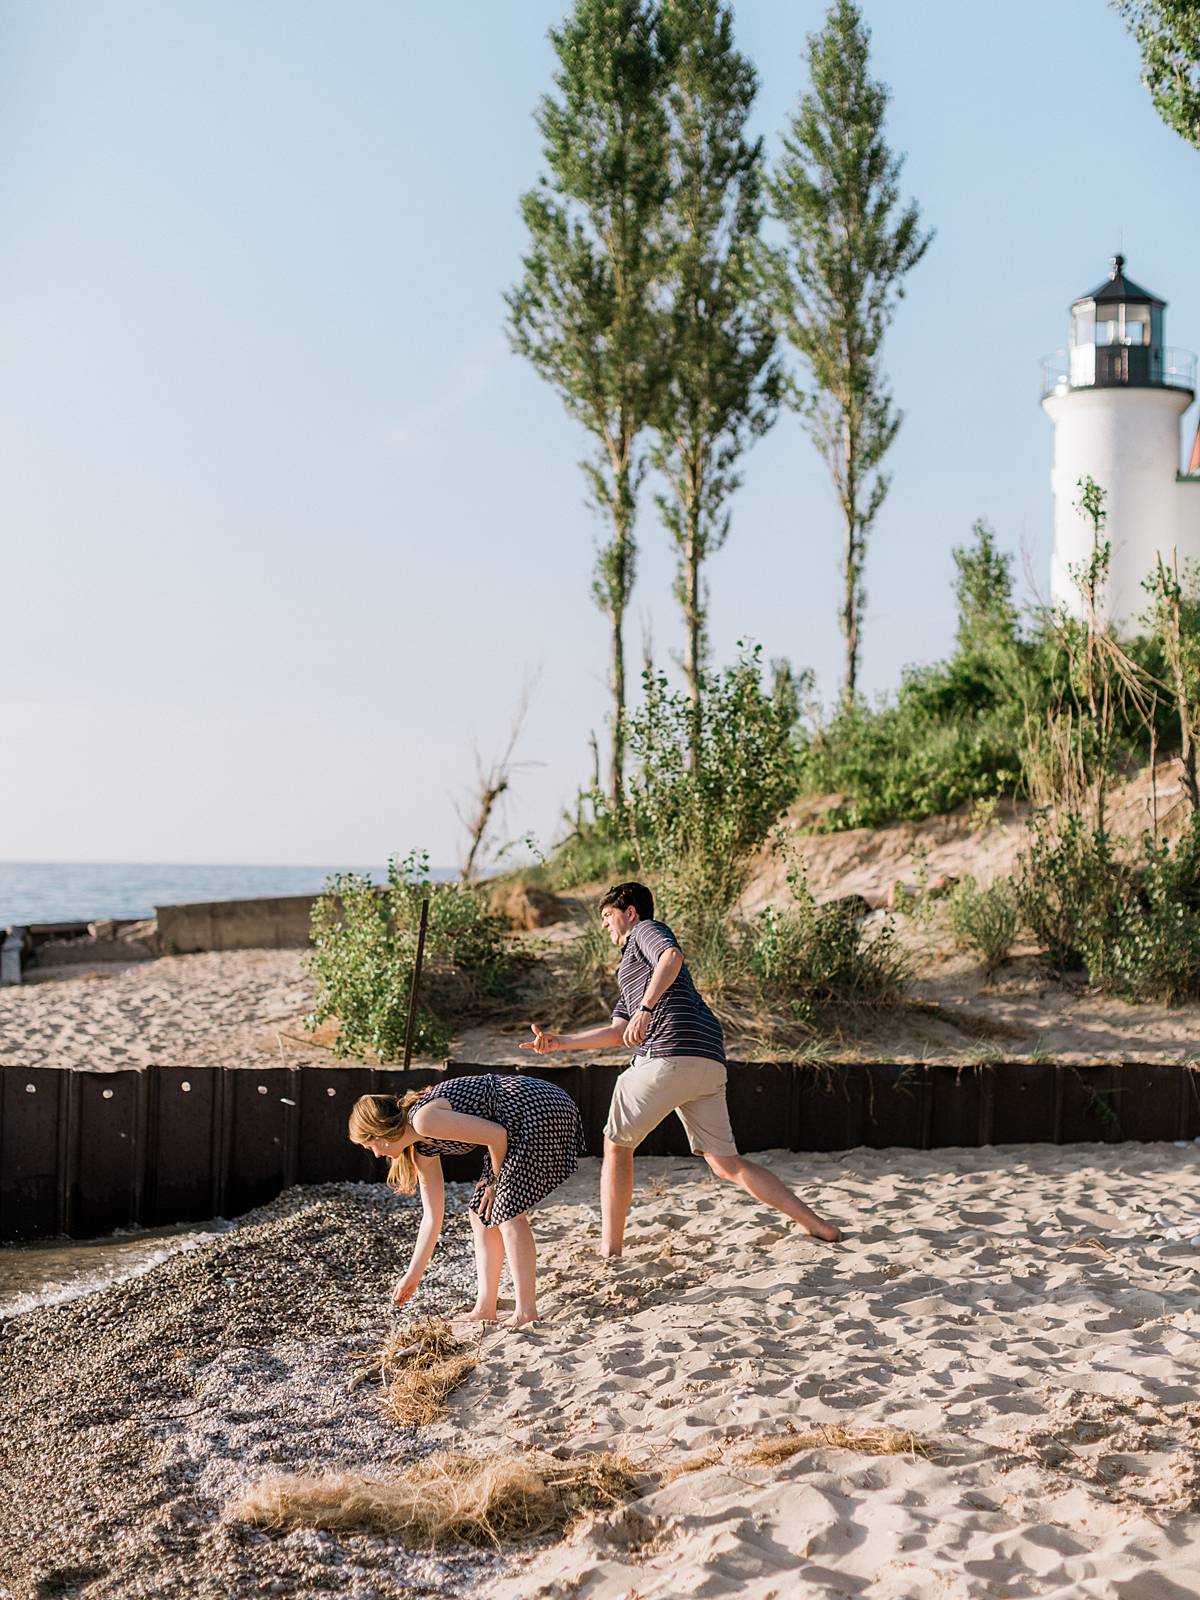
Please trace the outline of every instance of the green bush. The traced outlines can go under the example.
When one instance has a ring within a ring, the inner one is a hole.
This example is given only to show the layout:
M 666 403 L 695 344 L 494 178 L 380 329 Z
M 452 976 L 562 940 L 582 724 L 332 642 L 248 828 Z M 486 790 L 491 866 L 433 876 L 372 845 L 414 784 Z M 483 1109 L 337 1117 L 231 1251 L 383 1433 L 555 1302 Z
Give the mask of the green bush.
M 609 884 L 627 879 L 637 870 L 637 859 L 626 830 L 620 821 L 610 814 L 602 795 L 581 796 L 581 801 L 590 801 L 595 814 L 591 821 L 579 816 L 572 823 L 571 831 L 545 863 L 541 875 L 547 886 L 556 889 L 569 889 L 579 885 L 600 882 Z
M 972 877 L 966 877 L 957 885 L 948 898 L 947 905 L 952 933 L 959 948 L 979 956 L 989 977 L 1007 958 L 1015 940 L 1018 924 L 1017 902 L 1012 883 L 1002 878 L 984 888 Z
M 430 883 L 425 852 L 389 860 L 387 886 L 379 887 L 354 872 L 334 875 L 311 913 L 314 950 L 309 962 L 317 997 L 306 1023 L 311 1029 L 332 1018 L 340 1024 L 333 1048 L 336 1056 L 394 1061 L 402 1057 L 422 898 L 431 901 L 413 1048 L 423 1054 L 443 1054 L 450 1040 L 451 1018 L 477 1009 L 481 1001 L 509 996 L 515 961 L 501 925 L 476 887 L 457 883 Z
M 965 803 L 1015 791 L 1021 779 L 1020 734 L 1009 711 L 931 713 L 925 692 L 948 686 L 934 681 L 953 677 L 949 668 L 907 673 L 896 704 L 875 709 L 859 704 L 839 710 L 828 724 L 808 736 L 800 757 L 800 790 L 804 793 L 836 793 L 846 797 L 823 818 L 822 827 L 831 830 L 879 826 L 899 819 L 916 820 L 948 812 Z
M 891 929 L 887 927 L 868 940 L 847 909 L 835 904 L 815 907 L 809 912 L 796 908 L 768 908 L 749 926 L 748 955 L 766 1004 L 784 1004 L 794 1017 L 809 1023 L 838 1012 L 884 1004 L 898 998 L 904 987 L 904 962 Z
M 796 765 L 793 733 L 799 709 L 788 681 L 778 676 L 773 691 L 764 686 L 760 648 L 744 649 L 736 664 L 719 674 L 704 674 L 698 736 L 695 710 L 685 694 L 670 690 L 666 678 L 646 672 L 644 705 L 628 717 L 628 747 L 633 769 L 627 781 L 623 823 L 641 874 L 652 880 L 666 912 L 697 933 L 706 922 L 720 924 L 746 885 L 754 858 L 796 790 Z
M 1194 817 L 1174 845 L 1143 835 L 1141 859 L 1131 864 L 1117 857 L 1111 838 L 1102 830 L 1090 830 L 1075 816 L 1054 833 L 1044 819 L 1038 819 L 1017 877 L 1017 897 L 1022 916 L 1057 970 L 1084 969 L 1091 984 L 1133 1000 L 1158 1000 L 1169 1004 L 1200 998 L 1200 819 Z
M 948 662 L 906 670 L 895 702 L 872 708 L 860 702 L 840 707 L 826 724 L 817 720 L 802 744 L 800 777 L 804 791 L 844 793 L 846 800 L 824 821 L 827 828 L 875 826 L 901 818 L 914 820 L 954 809 L 965 802 L 1015 791 L 1020 782 L 1026 706 L 1034 683 L 1047 672 L 1043 642 L 1022 635 L 1012 595 L 1011 559 L 997 550 L 993 532 L 982 522 L 975 524 L 973 545 L 954 549 L 958 622 L 955 650 Z
M 813 716 L 799 747 L 799 781 L 801 793 L 837 793 L 846 798 L 823 819 L 824 828 L 869 827 L 941 814 L 978 799 L 1029 792 L 1031 735 L 1044 727 L 1047 717 L 1080 705 L 1079 661 L 1086 655 L 1084 624 L 1042 612 L 1023 625 L 1013 600 L 1011 558 L 997 550 L 993 533 L 984 523 L 976 523 L 972 544 L 954 549 L 958 622 L 954 652 L 946 662 L 906 669 L 894 700 L 872 708 L 860 702 L 838 708 L 827 721 Z M 1149 758 L 1152 726 L 1159 751 L 1174 738 L 1174 702 L 1166 681 L 1162 644 L 1153 638 L 1135 638 L 1122 643 L 1132 665 L 1161 686 L 1149 705 L 1119 695 L 1104 743 L 1104 758 L 1116 768 Z M 1082 753 L 1089 773 L 1101 756 L 1095 728 L 1084 729 Z
M 1088 828 L 1078 815 L 1071 814 L 1055 829 L 1046 815 L 1038 815 L 1031 822 L 1029 844 L 1018 865 L 1015 888 L 1019 913 L 1034 939 L 1059 972 L 1085 968 L 1092 983 L 1105 983 L 1107 960 L 1116 933 L 1118 909 L 1126 893 L 1125 870 L 1116 856 L 1108 833 Z
M 1109 972 L 1110 985 L 1130 998 L 1174 1004 L 1200 998 L 1200 820 L 1194 815 L 1188 828 L 1173 845 L 1154 841 L 1149 832 L 1143 836 L 1143 859 L 1133 879 L 1132 888 L 1120 903 Z
M 897 1002 L 907 983 L 907 964 L 890 921 L 868 933 L 850 906 L 837 902 L 817 905 L 801 871 L 789 873 L 790 902 L 782 907 L 769 907 L 749 921 L 730 926 L 723 950 L 710 952 L 720 960 L 720 971 L 708 975 L 714 993 L 725 987 L 729 1009 L 741 1031 L 762 1036 L 780 1032 L 771 1019 L 781 1017 L 811 1032 L 813 1027 L 857 1010 Z

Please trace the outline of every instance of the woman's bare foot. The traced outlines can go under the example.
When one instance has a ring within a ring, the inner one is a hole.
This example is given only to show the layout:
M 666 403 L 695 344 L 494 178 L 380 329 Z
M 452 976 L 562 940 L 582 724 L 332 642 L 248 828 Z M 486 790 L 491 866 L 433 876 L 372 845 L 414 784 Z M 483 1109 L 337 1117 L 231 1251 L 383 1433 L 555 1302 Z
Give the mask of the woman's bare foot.
M 478 1303 L 468 1311 L 460 1314 L 456 1320 L 461 1320 L 485 1323 L 498 1321 L 498 1313 L 495 1306 L 490 1307 L 480 1306 Z
M 523 1315 L 515 1311 L 511 1316 L 503 1319 L 505 1327 L 515 1330 L 525 1328 L 533 1325 L 539 1321 L 536 1311 L 531 1314 Z
M 820 1219 L 814 1219 L 814 1224 L 807 1227 L 806 1231 L 812 1236 L 824 1242 L 839 1242 L 842 1236 L 840 1230 L 833 1224 L 824 1222 Z

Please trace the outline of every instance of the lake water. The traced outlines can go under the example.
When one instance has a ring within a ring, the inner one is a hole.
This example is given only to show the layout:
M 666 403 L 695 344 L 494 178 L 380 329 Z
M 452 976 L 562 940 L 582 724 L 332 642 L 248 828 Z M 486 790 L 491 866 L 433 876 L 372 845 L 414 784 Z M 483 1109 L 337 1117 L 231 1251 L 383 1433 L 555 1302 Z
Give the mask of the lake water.
M 63 1239 L 0 1248 L 0 1317 L 19 1315 L 40 1306 L 55 1304 L 104 1289 L 115 1283 L 141 1275 L 177 1252 L 193 1248 L 231 1225 L 219 1219 L 212 1222 L 146 1230 L 124 1230 L 96 1240 L 78 1241 Z
M 348 866 L 278 866 L 187 864 L 35 863 L 0 863 L 0 928 L 33 922 L 138 919 L 153 916 L 155 905 L 319 893 L 333 872 L 352 869 Z M 386 881 L 385 867 L 352 867 L 377 882 Z M 444 879 L 457 876 L 451 869 L 432 869 L 433 878 Z

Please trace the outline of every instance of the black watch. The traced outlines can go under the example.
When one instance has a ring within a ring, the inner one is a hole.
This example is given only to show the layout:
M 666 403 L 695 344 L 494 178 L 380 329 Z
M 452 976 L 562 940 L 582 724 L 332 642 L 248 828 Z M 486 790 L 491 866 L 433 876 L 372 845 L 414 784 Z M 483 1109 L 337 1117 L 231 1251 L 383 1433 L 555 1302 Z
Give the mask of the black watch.
M 644 1011 L 650 1015 L 654 1015 L 654 1008 L 644 1005 L 639 1006 L 639 1011 Z

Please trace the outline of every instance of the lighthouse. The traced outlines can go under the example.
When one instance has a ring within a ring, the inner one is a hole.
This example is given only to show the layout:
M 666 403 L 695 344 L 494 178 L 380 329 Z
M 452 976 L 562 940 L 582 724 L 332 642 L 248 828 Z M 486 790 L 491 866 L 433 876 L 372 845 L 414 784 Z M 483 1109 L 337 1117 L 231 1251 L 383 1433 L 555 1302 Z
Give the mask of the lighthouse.
M 1042 405 L 1054 425 L 1051 601 L 1080 616 L 1084 605 L 1070 572 L 1091 558 L 1093 529 L 1077 509 L 1080 480 L 1090 477 L 1104 490 L 1107 519 L 1103 534 L 1111 546 L 1109 575 L 1100 603 L 1107 620 L 1134 630 L 1149 602 L 1141 581 L 1154 570 L 1159 553 L 1167 563 L 1200 559 L 1200 470 L 1200 449 L 1193 450 L 1188 474 L 1180 471 L 1180 419 L 1194 398 L 1196 356 L 1164 346 L 1164 301 L 1125 276 L 1125 257 L 1116 255 L 1108 279 L 1071 304 L 1070 348 L 1043 361 Z

